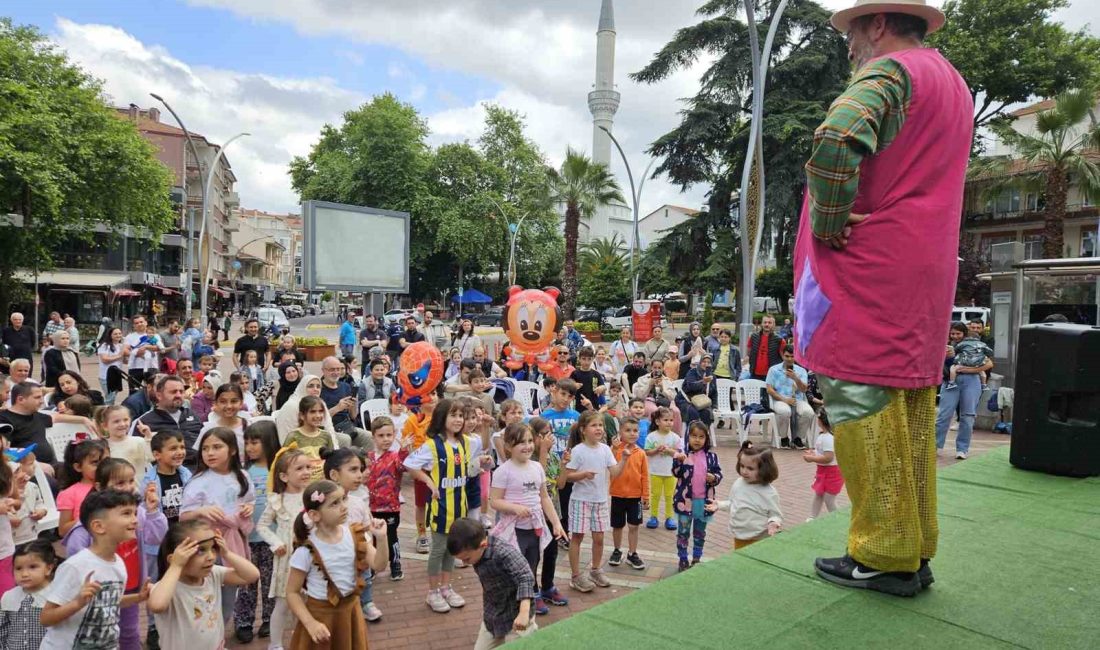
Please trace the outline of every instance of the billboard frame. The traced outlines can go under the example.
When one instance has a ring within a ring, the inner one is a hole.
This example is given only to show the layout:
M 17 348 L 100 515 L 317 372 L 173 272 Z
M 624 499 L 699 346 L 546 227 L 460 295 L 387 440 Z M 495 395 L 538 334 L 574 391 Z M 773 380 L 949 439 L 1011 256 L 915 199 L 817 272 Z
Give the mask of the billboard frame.
M 309 291 L 339 291 L 408 294 L 410 289 L 410 274 L 409 270 L 411 223 L 410 213 L 369 207 L 323 201 L 310 200 L 301 203 L 303 224 L 302 281 L 305 289 Z M 317 221 L 316 212 L 317 208 L 331 209 L 377 216 L 402 219 L 404 226 L 403 283 L 399 286 L 383 286 L 336 284 L 319 284 L 316 276 L 317 242 Z

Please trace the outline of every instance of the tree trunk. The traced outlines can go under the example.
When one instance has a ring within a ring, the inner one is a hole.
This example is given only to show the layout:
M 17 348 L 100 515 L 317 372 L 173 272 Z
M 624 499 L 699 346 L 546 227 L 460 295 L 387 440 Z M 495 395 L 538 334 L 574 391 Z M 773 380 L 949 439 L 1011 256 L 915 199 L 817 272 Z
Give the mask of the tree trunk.
M 573 319 L 577 290 L 577 255 L 579 232 L 579 221 L 580 215 L 578 206 L 570 202 L 566 207 L 564 233 L 565 243 L 564 266 L 562 276 L 562 306 L 563 317 L 567 319 Z
M 1068 188 L 1068 180 L 1064 171 L 1058 168 L 1054 168 L 1048 173 L 1044 198 L 1045 206 L 1043 237 L 1043 258 L 1048 259 L 1058 259 L 1063 257 L 1063 236 Z

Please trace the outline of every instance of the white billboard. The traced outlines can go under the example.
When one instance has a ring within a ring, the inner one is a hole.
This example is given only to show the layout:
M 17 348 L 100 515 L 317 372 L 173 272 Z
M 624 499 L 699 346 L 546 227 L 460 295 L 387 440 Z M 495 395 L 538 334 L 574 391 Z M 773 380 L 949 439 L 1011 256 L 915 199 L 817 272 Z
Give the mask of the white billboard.
M 313 291 L 327 290 L 365 292 L 409 293 L 409 253 L 410 213 L 319 201 L 307 201 L 302 204 L 303 228 L 303 280 L 306 289 Z

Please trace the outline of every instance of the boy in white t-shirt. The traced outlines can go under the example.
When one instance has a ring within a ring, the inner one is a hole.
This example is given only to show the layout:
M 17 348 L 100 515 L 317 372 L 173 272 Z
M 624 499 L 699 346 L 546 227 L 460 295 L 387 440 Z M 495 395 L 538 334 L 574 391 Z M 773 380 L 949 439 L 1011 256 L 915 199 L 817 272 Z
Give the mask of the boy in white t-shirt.
M 115 552 L 119 544 L 136 538 L 138 494 L 112 490 L 94 490 L 85 498 L 80 510 L 80 521 L 92 536 L 91 547 L 80 551 L 61 564 L 49 589 L 40 619 L 47 631 L 40 650 L 69 650 L 80 647 L 97 648 L 118 648 L 120 635 L 119 620 L 121 608 L 137 604 L 149 598 L 150 586 L 149 581 L 136 593 L 124 595 L 127 574 L 124 562 Z

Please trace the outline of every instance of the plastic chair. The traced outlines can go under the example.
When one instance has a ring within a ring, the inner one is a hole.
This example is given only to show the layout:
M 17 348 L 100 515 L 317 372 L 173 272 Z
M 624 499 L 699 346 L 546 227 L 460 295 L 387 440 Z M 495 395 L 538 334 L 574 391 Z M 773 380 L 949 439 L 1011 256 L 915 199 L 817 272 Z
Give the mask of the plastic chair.
M 737 382 L 730 379 L 715 378 L 716 384 L 717 402 L 714 406 L 714 422 L 712 426 L 716 436 L 718 424 L 721 420 L 729 420 L 733 423 L 731 427 L 737 434 L 741 431 L 740 406 L 735 404 L 734 394 L 737 388 Z
M 71 423 L 55 423 L 46 430 L 46 437 L 54 451 L 57 459 L 60 463 L 64 457 L 66 446 L 76 438 L 76 434 L 80 432 L 87 432 L 87 427 L 81 424 Z
M 737 407 L 739 418 L 745 406 L 749 404 L 758 404 L 762 402 L 762 395 L 766 389 L 766 382 L 754 379 L 747 379 L 737 382 Z M 774 413 L 755 413 L 750 416 L 748 426 L 743 426 L 738 440 L 742 445 L 748 437 L 748 430 L 754 422 L 759 422 L 763 433 L 764 422 L 768 423 L 772 436 L 772 445 L 777 448 L 780 446 L 779 435 Z
M 46 516 L 37 522 L 37 531 L 40 532 L 56 528 L 59 524 L 59 512 L 57 508 L 54 496 L 51 490 L 46 476 L 41 467 L 37 466 L 34 479 L 38 484 L 47 512 Z
M 542 389 L 538 383 L 526 381 L 518 381 L 512 380 L 514 387 L 513 396 L 523 407 L 525 414 L 530 415 L 536 410 L 539 402 L 539 393 Z
M 367 400 L 360 406 L 360 418 L 364 429 L 370 430 L 370 423 L 377 417 L 390 415 L 388 400 L 382 398 Z

